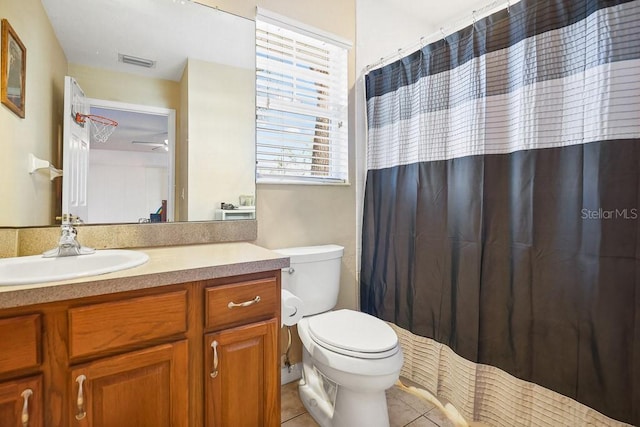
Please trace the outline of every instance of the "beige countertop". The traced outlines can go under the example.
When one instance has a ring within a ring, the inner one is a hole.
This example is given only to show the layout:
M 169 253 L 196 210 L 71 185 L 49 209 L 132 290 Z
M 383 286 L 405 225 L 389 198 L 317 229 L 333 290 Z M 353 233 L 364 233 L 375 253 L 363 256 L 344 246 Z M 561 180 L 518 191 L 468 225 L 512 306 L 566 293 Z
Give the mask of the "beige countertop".
M 129 269 L 101 275 L 62 281 L 23 285 L 0 286 L 0 308 L 8 308 L 106 294 L 209 279 L 281 269 L 289 266 L 289 258 L 255 245 L 243 242 L 183 246 L 146 248 L 135 249 L 149 254 L 149 259 L 145 264 Z

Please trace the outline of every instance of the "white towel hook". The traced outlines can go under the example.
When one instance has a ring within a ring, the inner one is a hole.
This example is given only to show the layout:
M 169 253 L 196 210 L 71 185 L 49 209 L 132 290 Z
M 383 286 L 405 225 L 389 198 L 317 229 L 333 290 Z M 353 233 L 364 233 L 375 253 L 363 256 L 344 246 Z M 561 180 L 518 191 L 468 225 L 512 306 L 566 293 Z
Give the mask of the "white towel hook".
M 37 157 L 33 154 L 29 153 L 28 157 L 29 165 L 29 169 L 28 167 L 29 174 L 33 174 L 39 170 L 48 169 L 50 175 L 50 179 L 52 182 L 55 178 L 63 175 L 63 171 L 52 166 L 49 161 L 43 160 Z

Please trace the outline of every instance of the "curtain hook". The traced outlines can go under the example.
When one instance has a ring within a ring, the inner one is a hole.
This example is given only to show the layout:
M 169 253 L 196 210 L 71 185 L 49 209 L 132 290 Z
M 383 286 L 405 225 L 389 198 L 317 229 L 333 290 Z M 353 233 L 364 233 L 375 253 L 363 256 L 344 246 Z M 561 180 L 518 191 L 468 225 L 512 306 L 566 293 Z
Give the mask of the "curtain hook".
M 475 28 L 476 20 L 476 13 L 477 13 L 475 9 L 472 13 L 473 25 Z
M 402 56 L 402 50 L 400 47 L 397 52 L 398 52 L 398 56 L 401 60 Z
M 420 46 L 422 49 L 425 45 L 425 37 L 423 36 L 421 37 L 420 38 Z
M 507 13 L 510 14 L 510 0 L 507 0 Z
M 440 27 L 440 31 L 442 35 L 443 38 L 446 38 L 446 34 L 444 30 L 444 27 Z

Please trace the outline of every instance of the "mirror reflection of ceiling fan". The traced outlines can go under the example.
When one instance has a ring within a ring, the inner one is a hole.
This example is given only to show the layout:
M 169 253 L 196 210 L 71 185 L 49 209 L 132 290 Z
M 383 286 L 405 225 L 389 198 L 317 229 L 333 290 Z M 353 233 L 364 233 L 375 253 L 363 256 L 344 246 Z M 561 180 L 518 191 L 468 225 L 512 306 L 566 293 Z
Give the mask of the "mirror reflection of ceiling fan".
M 131 141 L 132 144 L 138 144 L 145 145 L 149 147 L 153 147 L 151 151 L 162 149 L 165 151 L 169 151 L 168 145 L 167 132 L 158 133 L 149 135 L 143 135 L 138 138 Z

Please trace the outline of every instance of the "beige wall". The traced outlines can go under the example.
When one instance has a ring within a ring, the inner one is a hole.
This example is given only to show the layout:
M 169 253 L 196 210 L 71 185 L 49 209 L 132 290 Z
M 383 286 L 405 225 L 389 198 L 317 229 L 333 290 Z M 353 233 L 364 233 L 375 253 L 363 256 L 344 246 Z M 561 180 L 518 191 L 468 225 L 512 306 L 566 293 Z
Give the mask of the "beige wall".
M 173 109 L 178 112 L 180 105 L 180 86 L 178 82 L 161 79 L 144 77 L 132 74 L 106 70 L 70 63 L 68 67 L 68 74 L 75 78 L 87 97 L 113 101 Z
M 189 84 L 188 73 L 189 66 L 187 62 L 179 83 L 180 87 L 180 108 L 178 116 L 179 127 L 177 125 L 176 152 L 176 167 L 175 178 L 176 192 L 175 196 L 176 210 L 176 221 L 186 221 L 188 218 L 188 195 L 187 190 L 189 182 L 188 179 L 188 119 L 189 115 L 188 108 L 188 82 Z
M 254 19 L 255 13 L 256 0 L 196 0 L 196 2 L 217 9 L 250 19 Z
M 258 184 L 257 189 L 258 244 L 271 249 L 285 247 L 335 243 L 346 247 L 342 265 L 341 286 L 338 307 L 358 308 L 358 288 L 356 278 L 356 233 L 355 186 L 285 185 L 274 185 Z M 355 44 L 355 0 L 334 0 L 307 2 L 287 0 L 257 0 L 257 6 L 338 36 Z M 353 99 L 355 76 L 355 49 L 349 50 L 349 156 L 350 182 L 354 184 L 355 176 L 354 116 Z
M 188 186 L 185 191 L 188 195 L 188 220 L 213 220 L 215 209 L 220 207 L 220 202 L 239 204 L 239 195 L 255 195 L 255 70 L 189 59 L 188 64 Z
M 2 150 L 0 157 L 0 199 L 4 207 L 0 211 L 0 226 L 29 226 L 50 224 L 55 215 L 53 211 L 55 186 L 44 173 L 28 174 L 28 154 L 32 153 L 43 159 L 53 161 L 57 153 L 57 147 L 62 119 L 63 87 L 67 64 L 65 56 L 54 34 L 40 0 L 1 0 L 0 5 L 0 18 L 6 18 L 14 29 L 27 50 L 26 71 L 26 80 L 25 119 L 20 118 L 4 105 L 0 105 L 0 146 Z

